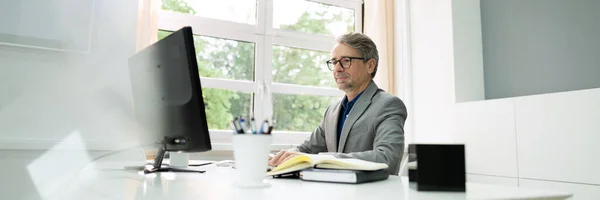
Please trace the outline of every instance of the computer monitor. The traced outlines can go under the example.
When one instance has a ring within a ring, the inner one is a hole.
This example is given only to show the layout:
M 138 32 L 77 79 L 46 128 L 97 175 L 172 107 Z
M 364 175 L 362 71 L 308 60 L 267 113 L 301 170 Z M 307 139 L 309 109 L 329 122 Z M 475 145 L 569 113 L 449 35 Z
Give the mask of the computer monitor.
M 197 171 L 161 167 L 165 152 L 204 152 L 212 149 L 206 117 L 201 85 L 195 53 L 192 31 L 191 27 L 184 27 L 161 40 L 141 50 L 129 59 L 129 69 L 132 89 L 135 118 L 143 133 L 141 140 L 156 144 L 158 152 L 152 168 L 144 171 L 148 173 L 159 171 Z

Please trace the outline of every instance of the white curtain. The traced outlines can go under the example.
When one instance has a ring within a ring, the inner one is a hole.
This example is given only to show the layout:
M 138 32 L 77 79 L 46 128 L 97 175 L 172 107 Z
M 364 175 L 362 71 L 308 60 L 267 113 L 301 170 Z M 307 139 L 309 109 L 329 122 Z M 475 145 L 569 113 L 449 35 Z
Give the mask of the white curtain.
M 160 0 L 138 0 L 138 10 L 136 33 L 136 53 L 148 46 L 152 44 L 158 40 L 158 12 L 160 9 Z M 157 149 L 145 149 L 144 151 L 147 161 L 155 158 L 157 153 Z
M 158 35 L 158 13 L 160 4 L 159 0 L 139 0 L 138 3 L 137 33 L 136 51 L 138 51 L 157 41 Z
M 394 0 L 364 0 L 364 33 L 370 37 L 376 43 L 379 53 L 379 58 L 380 58 L 376 75 L 374 79 L 378 86 L 388 92 L 388 93 L 395 94 L 394 60 Z

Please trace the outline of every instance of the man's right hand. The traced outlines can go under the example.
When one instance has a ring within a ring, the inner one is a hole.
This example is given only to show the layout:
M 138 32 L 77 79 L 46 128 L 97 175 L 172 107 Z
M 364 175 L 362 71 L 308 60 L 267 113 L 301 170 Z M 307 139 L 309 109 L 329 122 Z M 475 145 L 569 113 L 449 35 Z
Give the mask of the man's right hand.
M 271 166 L 275 167 L 293 157 L 297 155 L 301 155 L 304 153 L 299 152 L 282 150 L 277 153 L 277 154 L 273 156 L 269 156 L 269 158 L 268 165 Z

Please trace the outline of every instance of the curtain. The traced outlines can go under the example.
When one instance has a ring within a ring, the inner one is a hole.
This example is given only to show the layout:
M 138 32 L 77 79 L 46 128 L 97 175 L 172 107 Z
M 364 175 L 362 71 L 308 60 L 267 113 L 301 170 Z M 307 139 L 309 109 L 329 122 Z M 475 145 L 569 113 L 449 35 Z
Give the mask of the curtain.
M 389 93 L 395 95 L 394 57 L 394 0 L 364 0 L 364 33 L 370 37 L 375 43 L 379 52 L 379 62 L 377 72 L 374 80 L 377 85 Z
M 148 46 L 152 44 L 158 40 L 158 12 L 160 9 L 160 0 L 138 0 L 138 9 L 136 33 L 136 53 Z M 144 149 L 144 153 L 147 160 L 151 160 L 155 158 L 157 154 L 157 149 Z
M 137 20 L 136 51 L 139 51 L 144 48 L 157 41 L 158 39 L 158 12 L 160 9 L 160 0 L 138 0 L 138 15 Z

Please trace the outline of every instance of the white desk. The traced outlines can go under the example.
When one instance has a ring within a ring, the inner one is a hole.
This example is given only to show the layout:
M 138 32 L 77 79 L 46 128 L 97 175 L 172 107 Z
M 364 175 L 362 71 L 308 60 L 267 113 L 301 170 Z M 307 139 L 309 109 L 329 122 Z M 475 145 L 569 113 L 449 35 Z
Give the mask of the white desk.
M 226 167 L 219 167 L 212 165 L 201 167 L 208 171 L 202 174 L 180 173 L 167 173 L 143 175 L 122 170 L 123 164 L 106 163 L 86 168 L 78 177 L 73 179 L 67 187 L 61 192 L 56 194 L 61 199 L 112 199 L 127 200 L 150 199 L 162 199 L 177 200 L 181 199 L 200 200 L 204 199 L 211 200 L 250 199 L 254 200 L 285 199 L 293 200 L 340 199 L 348 200 L 381 199 L 393 199 L 397 200 L 406 199 L 417 200 L 430 199 L 440 200 L 475 199 L 566 199 L 570 197 L 570 193 L 526 189 L 514 187 L 467 183 L 467 193 L 451 192 L 418 192 L 410 187 L 406 177 L 393 176 L 384 181 L 356 185 L 310 182 L 293 179 L 267 179 L 271 184 L 269 188 L 255 189 L 243 189 L 235 187 L 232 183 L 233 177 L 233 169 Z

